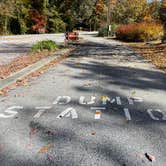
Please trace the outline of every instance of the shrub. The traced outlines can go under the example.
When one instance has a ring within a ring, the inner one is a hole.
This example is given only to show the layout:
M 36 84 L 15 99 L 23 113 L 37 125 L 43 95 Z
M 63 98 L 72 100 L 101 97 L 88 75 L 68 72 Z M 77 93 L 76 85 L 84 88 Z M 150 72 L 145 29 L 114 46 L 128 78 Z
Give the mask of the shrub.
M 149 41 L 154 40 L 161 39 L 161 38 L 163 34 L 163 29 L 162 25 L 155 23 L 148 23 L 142 22 L 144 23 L 135 23 L 131 24 L 123 25 L 118 26 L 116 30 L 116 35 L 117 39 L 119 39 L 125 41 L 138 42 Z
M 108 28 L 106 27 L 104 27 L 100 29 L 99 30 L 98 36 L 99 36 L 103 37 L 108 35 Z M 118 26 L 114 23 L 111 24 L 111 30 L 110 28 L 109 34 L 110 36 L 114 36 L 115 34 L 115 32 L 117 27 Z
M 41 41 L 33 45 L 31 49 L 32 52 L 37 52 L 45 50 L 52 51 L 59 49 L 58 48 L 57 44 L 53 41 L 51 40 L 44 40 L 46 41 Z
M 104 28 L 99 29 L 98 36 L 103 37 L 108 35 L 108 28 L 104 27 Z

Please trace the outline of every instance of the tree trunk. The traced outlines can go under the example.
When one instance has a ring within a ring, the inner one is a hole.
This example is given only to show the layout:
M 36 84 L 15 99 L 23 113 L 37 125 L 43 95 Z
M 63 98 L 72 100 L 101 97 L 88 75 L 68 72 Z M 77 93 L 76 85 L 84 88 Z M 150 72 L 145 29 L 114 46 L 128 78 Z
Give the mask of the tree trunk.
M 4 34 L 7 34 L 8 24 L 8 18 L 9 17 L 5 16 L 4 25 Z
M 162 43 L 166 43 L 166 21 L 164 24 L 164 35 L 162 39 Z

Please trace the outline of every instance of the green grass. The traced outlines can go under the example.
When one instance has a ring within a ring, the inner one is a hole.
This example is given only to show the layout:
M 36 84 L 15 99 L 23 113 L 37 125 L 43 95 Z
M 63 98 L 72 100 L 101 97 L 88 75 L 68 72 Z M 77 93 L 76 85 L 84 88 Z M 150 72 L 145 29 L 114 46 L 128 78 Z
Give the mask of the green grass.
M 50 40 L 46 40 L 38 42 L 32 46 L 31 51 L 32 52 L 40 52 L 45 50 L 50 51 L 54 51 L 58 49 L 59 47 L 58 46 L 54 41 Z

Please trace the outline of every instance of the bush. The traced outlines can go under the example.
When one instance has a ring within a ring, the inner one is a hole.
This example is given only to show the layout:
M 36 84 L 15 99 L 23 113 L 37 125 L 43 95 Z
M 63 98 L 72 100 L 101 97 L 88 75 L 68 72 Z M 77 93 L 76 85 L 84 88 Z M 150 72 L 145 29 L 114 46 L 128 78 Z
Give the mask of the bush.
M 108 36 L 108 28 L 106 27 L 104 27 L 100 29 L 98 35 L 99 36 L 101 37 Z M 110 28 L 109 34 L 110 36 L 114 36 L 115 35 L 115 31 L 117 27 L 118 26 L 114 23 L 111 24 L 111 30 Z
M 45 50 L 52 51 L 59 49 L 58 48 L 58 46 L 54 41 L 50 40 L 44 40 L 46 41 L 41 41 L 33 45 L 31 49 L 32 52 L 37 52 Z
M 104 27 L 104 28 L 99 29 L 98 36 L 103 37 L 108 35 L 108 28 Z
M 161 38 L 163 34 L 163 29 L 162 25 L 155 23 L 148 23 L 142 22 L 144 23 L 136 23 L 124 25 L 121 25 L 116 28 L 116 35 L 117 39 L 119 39 L 124 41 L 137 42 L 150 41 L 154 40 L 161 39 Z

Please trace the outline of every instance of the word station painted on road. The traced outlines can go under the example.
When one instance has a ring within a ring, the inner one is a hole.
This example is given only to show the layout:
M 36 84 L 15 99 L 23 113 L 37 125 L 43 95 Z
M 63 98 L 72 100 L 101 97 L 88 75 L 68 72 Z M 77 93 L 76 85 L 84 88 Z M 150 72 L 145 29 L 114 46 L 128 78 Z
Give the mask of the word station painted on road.
M 108 105 L 106 104 L 115 104 L 121 106 L 122 106 L 122 102 L 120 97 L 118 97 L 110 98 L 106 96 L 102 96 L 101 99 L 101 106 L 95 106 L 97 99 L 96 101 L 96 96 L 91 96 L 89 101 L 88 102 L 84 96 L 81 96 L 79 99 L 79 104 L 82 105 L 91 105 L 90 108 L 90 109 L 95 111 L 94 115 L 94 119 L 98 120 L 101 119 L 102 111 L 103 110 L 107 110 L 106 106 Z M 35 119 L 39 118 L 48 110 L 52 109 L 54 105 L 65 105 L 70 104 L 70 103 L 72 99 L 70 96 L 58 96 L 54 102 L 53 101 L 52 106 L 43 106 L 37 107 L 34 109 L 39 111 L 32 117 Z M 3 112 L 5 113 L 0 114 L 0 118 L 6 119 L 15 117 L 18 113 L 17 110 L 22 110 L 25 108 L 22 106 L 13 106 L 8 108 Z M 166 121 L 166 114 L 159 109 L 148 109 L 145 111 L 149 114 L 150 118 L 156 121 L 157 121 L 161 120 Z M 56 116 L 57 119 L 61 119 L 64 117 L 70 117 L 73 119 L 77 119 L 78 117 L 77 111 L 72 107 L 69 107 L 61 112 L 58 116 Z M 127 99 L 129 105 L 134 105 L 135 103 L 139 103 L 143 102 L 143 99 L 140 97 L 131 97 Z M 125 117 L 127 121 L 131 121 L 132 119 L 130 112 L 128 108 L 123 108 L 124 114 Z M 162 118 L 156 117 L 153 112 L 157 112 L 161 114 L 162 116 Z

